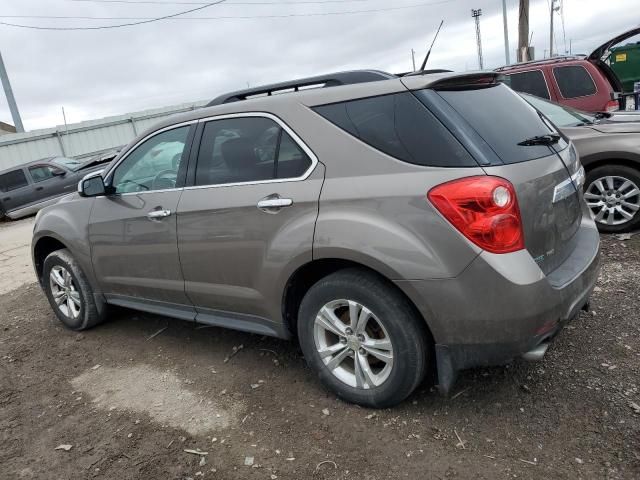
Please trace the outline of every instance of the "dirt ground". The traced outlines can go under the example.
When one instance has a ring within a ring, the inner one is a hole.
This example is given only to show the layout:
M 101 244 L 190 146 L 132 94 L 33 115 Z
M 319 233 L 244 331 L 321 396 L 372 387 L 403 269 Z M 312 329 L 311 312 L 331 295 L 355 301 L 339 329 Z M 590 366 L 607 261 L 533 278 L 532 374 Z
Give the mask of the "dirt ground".
M 323 389 L 305 365 L 298 347 L 293 343 L 122 310 L 114 312 L 110 321 L 81 335 L 64 329 L 56 320 L 39 288 L 31 282 L 0 295 L 0 479 L 43 479 L 331 479 L 560 478 L 640 478 L 640 234 L 624 242 L 614 237 L 603 237 L 603 271 L 592 302 L 593 312 L 583 313 L 560 334 L 541 363 L 518 362 L 506 367 L 467 371 L 461 376 L 450 398 L 442 398 L 426 385 L 397 408 L 376 411 L 345 404 Z M 1 264 L 3 279 L 14 278 L 17 285 L 34 277 L 14 276 L 8 262 Z M 8 238 L 8 229 L 24 228 L 25 223 L 0 226 L 0 238 Z M 12 262 L 17 272 L 28 258 Z

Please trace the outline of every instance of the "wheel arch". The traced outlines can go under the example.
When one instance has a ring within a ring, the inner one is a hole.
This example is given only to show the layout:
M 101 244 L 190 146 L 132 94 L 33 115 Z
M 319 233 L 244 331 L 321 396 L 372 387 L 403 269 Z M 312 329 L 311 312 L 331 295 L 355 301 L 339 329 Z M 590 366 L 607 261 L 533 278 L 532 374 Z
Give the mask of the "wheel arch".
M 67 245 L 53 234 L 48 234 L 40 237 L 33 243 L 32 252 L 33 265 L 39 282 L 42 283 L 42 277 L 45 259 L 50 254 L 55 251 L 68 248 Z
M 432 330 L 428 320 L 423 314 L 409 295 L 386 275 L 377 269 L 356 261 L 337 257 L 332 257 L 313 260 L 301 266 L 292 273 L 285 285 L 282 298 L 282 316 L 285 327 L 293 337 L 297 337 L 297 314 L 302 300 L 307 291 L 316 283 L 323 278 L 338 271 L 351 268 L 358 268 L 373 273 L 390 287 L 400 293 L 423 321 L 432 345 L 434 339 Z
M 610 165 L 619 165 L 628 167 L 640 171 L 640 157 L 624 155 L 608 155 L 591 155 L 581 159 L 586 172 L 588 172 L 600 167 Z

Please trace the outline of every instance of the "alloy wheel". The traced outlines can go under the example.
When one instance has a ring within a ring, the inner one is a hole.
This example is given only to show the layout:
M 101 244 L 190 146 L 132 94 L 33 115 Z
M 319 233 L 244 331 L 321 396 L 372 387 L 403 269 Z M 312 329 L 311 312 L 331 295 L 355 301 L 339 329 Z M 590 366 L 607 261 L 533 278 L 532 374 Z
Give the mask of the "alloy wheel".
M 584 195 L 587 204 L 593 213 L 596 222 L 606 225 L 620 225 L 628 222 L 632 220 L 640 209 L 640 190 L 634 182 L 626 178 L 619 176 L 606 176 L 595 179 L 592 183 L 588 185 Z
M 365 306 L 353 300 L 341 299 L 326 303 L 317 314 L 314 325 L 314 340 L 316 349 L 323 363 L 336 378 L 353 388 L 370 389 L 382 385 L 388 378 L 393 368 L 394 356 L 392 341 L 387 331 L 379 319 Z
M 81 296 L 73 280 L 72 276 L 68 270 L 62 266 L 57 265 L 50 269 L 49 283 L 52 296 L 58 309 L 66 316 L 70 318 L 75 319 L 79 317 L 82 304 Z

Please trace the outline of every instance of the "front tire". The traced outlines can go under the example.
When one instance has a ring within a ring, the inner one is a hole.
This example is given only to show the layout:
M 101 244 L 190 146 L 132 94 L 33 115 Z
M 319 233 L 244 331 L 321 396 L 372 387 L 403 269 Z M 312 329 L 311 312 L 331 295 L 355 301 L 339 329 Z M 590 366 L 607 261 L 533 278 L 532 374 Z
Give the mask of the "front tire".
M 587 173 L 584 194 L 587 203 L 595 218 L 596 223 L 600 232 L 613 233 L 627 232 L 634 229 L 640 225 L 640 171 L 623 165 L 611 164 L 595 168 Z
M 318 375 L 322 383 L 346 401 L 373 408 L 385 408 L 398 404 L 411 394 L 423 379 L 426 372 L 430 354 L 428 333 L 423 320 L 403 295 L 392 286 L 372 272 L 358 269 L 346 269 L 327 276 L 310 288 L 301 304 L 298 317 L 298 333 L 300 344 L 308 364 Z
M 62 322 L 64 326 L 72 330 L 79 331 L 93 327 L 104 321 L 105 313 L 103 306 L 97 304 L 90 285 L 76 260 L 67 249 L 61 249 L 53 252 L 47 256 L 44 262 L 42 284 L 44 290 L 51 306 L 58 319 Z

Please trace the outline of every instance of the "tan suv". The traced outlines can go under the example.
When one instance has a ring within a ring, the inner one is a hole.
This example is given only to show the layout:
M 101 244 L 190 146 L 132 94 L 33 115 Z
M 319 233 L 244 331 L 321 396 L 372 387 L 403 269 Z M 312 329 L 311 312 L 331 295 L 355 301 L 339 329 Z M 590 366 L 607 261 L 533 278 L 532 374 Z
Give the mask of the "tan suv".
M 442 392 L 449 391 L 459 369 L 506 362 L 518 356 L 539 360 L 562 325 L 586 306 L 598 273 L 599 235 L 582 199 L 583 172 L 573 145 L 493 73 L 397 76 L 371 71 L 343 73 L 238 92 L 218 98 L 209 107 L 163 121 L 129 144 L 102 175 L 89 176 L 80 183 L 79 192 L 40 212 L 35 222 L 32 253 L 37 275 L 57 317 L 69 328 L 80 331 L 104 320 L 111 304 L 192 321 L 285 338 L 297 337 L 308 362 L 327 386 L 348 401 L 375 407 L 391 406 L 407 397 L 433 368 Z

